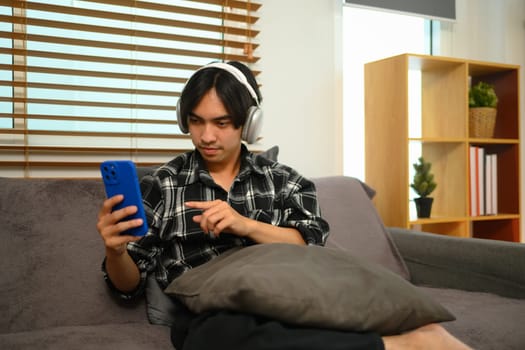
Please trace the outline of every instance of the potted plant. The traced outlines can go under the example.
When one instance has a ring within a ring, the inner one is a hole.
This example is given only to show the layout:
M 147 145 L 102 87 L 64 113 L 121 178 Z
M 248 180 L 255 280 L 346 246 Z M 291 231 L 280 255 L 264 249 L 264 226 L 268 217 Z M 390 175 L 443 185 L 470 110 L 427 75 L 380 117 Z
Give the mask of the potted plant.
M 434 175 L 430 172 L 431 168 L 431 163 L 425 161 L 423 157 L 419 157 L 418 162 L 413 164 L 415 172 L 412 183 L 410 185 L 413 190 L 417 193 L 419 197 L 414 199 L 416 206 L 417 214 L 418 218 L 426 218 L 430 217 L 431 209 L 433 201 L 433 197 L 428 197 L 435 189 L 438 186 L 434 180 Z
M 480 81 L 469 89 L 469 128 L 470 136 L 473 137 L 489 138 L 493 137 L 497 111 L 498 98 L 495 92 L 494 86 L 486 82 Z

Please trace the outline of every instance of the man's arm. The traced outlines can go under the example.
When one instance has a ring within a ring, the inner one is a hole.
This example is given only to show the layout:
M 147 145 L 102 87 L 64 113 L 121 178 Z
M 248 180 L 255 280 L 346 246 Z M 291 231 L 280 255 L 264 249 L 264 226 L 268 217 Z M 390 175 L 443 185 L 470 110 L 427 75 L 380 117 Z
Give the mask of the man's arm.
M 123 293 L 129 293 L 135 290 L 138 286 L 140 282 L 140 274 L 137 266 L 126 250 L 123 254 L 116 255 L 106 249 L 106 258 L 105 265 L 107 274 L 113 286 Z
M 306 244 L 299 230 L 291 227 L 281 227 L 257 221 L 252 219 L 248 219 L 248 229 L 245 235 L 258 243 L 288 243 L 302 245 Z
M 305 245 L 305 242 L 301 234 L 297 229 L 289 227 L 281 227 L 257 221 L 246 217 L 240 214 L 236 211 L 226 202 L 219 200 L 214 201 L 192 202 L 186 202 L 185 205 L 191 208 L 200 209 L 204 212 L 200 215 L 193 216 L 193 220 L 199 224 L 205 233 L 217 236 L 224 231 L 243 237 L 247 237 L 258 243 L 287 243 Z

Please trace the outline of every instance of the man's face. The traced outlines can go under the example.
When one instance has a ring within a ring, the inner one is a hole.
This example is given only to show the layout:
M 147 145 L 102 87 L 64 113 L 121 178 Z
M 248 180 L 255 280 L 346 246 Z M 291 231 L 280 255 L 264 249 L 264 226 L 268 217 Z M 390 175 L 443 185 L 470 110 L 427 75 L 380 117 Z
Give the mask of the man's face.
M 242 128 L 235 129 L 230 116 L 226 110 L 224 105 L 213 88 L 205 94 L 201 100 L 189 115 L 188 120 L 188 128 L 194 145 L 207 163 L 208 167 L 225 166 L 237 162 L 240 152 L 241 138 Z

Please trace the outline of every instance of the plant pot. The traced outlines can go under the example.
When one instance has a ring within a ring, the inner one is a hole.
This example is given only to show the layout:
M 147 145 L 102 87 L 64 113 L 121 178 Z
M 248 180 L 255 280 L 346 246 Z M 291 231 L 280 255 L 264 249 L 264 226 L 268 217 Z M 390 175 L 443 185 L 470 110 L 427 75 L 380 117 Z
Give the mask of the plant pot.
M 469 109 L 469 131 L 470 137 L 479 138 L 492 138 L 494 135 L 495 122 L 496 122 L 497 109 L 490 107 L 473 107 Z
M 433 201 L 433 197 L 421 197 L 419 198 L 415 198 L 414 201 L 416 206 L 417 216 L 419 218 L 429 218 L 431 214 L 431 210 Z

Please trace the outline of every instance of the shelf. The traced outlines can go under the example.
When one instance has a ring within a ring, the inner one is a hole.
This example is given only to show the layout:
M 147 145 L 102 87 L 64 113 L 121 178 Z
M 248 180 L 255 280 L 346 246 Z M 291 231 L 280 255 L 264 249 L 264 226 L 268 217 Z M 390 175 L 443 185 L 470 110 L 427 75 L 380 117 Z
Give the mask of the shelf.
M 482 144 L 508 144 L 515 145 L 520 143 L 519 139 L 489 138 L 451 138 L 437 137 L 433 138 L 409 137 L 407 141 L 411 141 L 425 143 L 459 143 Z
M 506 220 L 511 220 L 520 219 L 520 214 L 498 214 L 496 215 L 473 216 L 467 217 L 441 217 L 421 218 L 409 221 L 409 225 L 422 225 L 431 224 L 448 223 L 470 221 L 483 221 Z
M 468 142 L 472 144 L 518 144 L 521 142 L 517 139 L 505 139 L 497 138 L 499 139 L 491 138 L 470 138 L 469 137 Z
M 375 204 L 385 225 L 410 228 L 419 228 L 425 231 L 460 237 L 474 237 L 512 241 L 521 241 L 520 172 L 520 123 L 519 88 L 520 66 L 417 54 L 402 54 L 365 64 L 365 181 L 376 190 Z M 471 216 L 470 146 L 482 147 L 486 154 L 495 154 L 497 158 L 497 207 L 500 214 L 483 216 Z M 494 136 L 490 138 L 474 138 L 469 135 L 469 110 L 468 101 L 469 85 L 484 81 L 494 86 L 499 100 Z M 410 186 L 414 172 L 412 166 L 421 155 L 431 164 L 437 188 L 430 196 L 434 198 L 431 219 L 415 219 L 414 193 Z
M 433 218 L 428 218 L 412 220 L 408 223 L 411 225 L 424 225 L 431 224 L 448 223 L 461 222 L 465 222 L 469 220 L 469 218 L 467 217 L 431 217 Z
M 411 141 L 429 143 L 463 143 L 467 142 L 467 138 L 446 138 L 442 137 L 426 138 L 414 138 L 412 137 L 407 140 Z
M 518 214 L 495 214 L 497 215 L 492 215 L 474 216 L 470 217 L 470 220 L 475 221 L 484 221 L 505 220 L 511 220 L 520 219 L 520 215 Z

